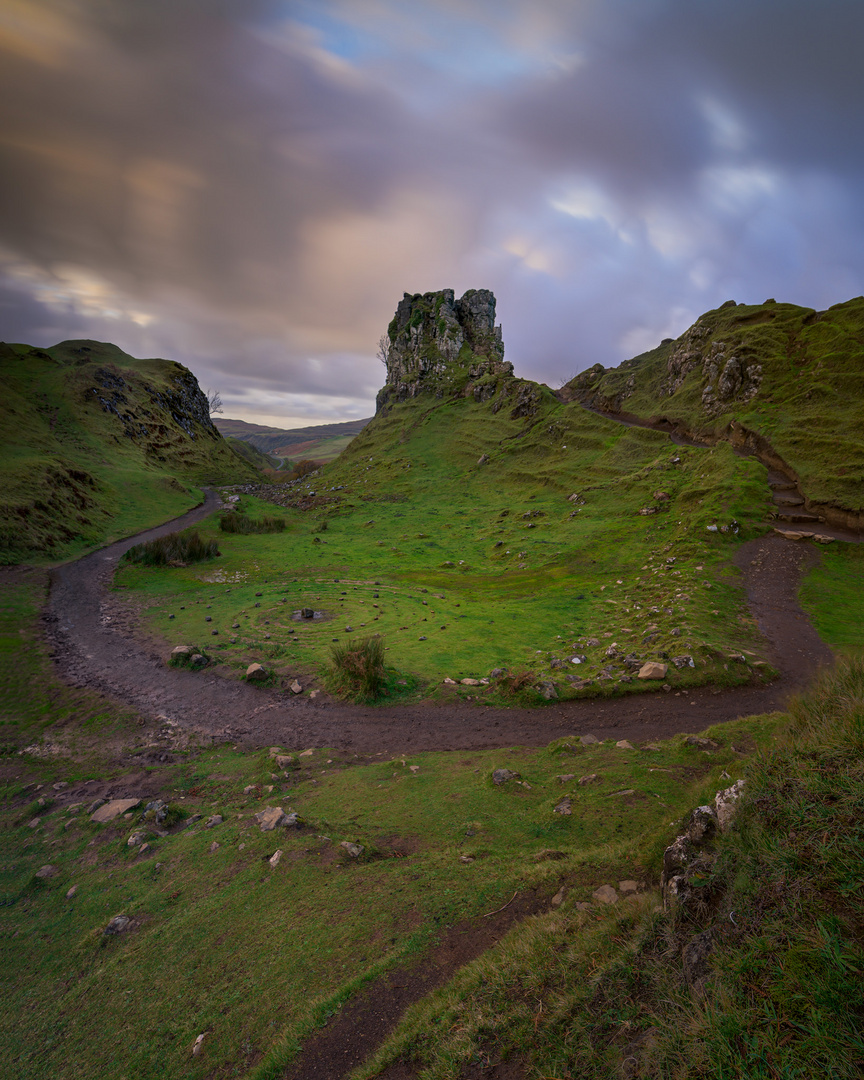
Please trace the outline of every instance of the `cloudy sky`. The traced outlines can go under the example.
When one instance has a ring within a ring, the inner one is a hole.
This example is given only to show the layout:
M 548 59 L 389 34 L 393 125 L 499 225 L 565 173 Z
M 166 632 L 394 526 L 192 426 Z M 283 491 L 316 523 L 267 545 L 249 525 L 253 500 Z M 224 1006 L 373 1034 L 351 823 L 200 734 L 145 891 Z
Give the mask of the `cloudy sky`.
M 864 62 L 864 4 L 857 0 L 119 0 L 0 0 L 0 339 L 43 345 L 80 336 L 113 341 L 134 355 L 177 358 L 223 395 L 228 416 L 287 426 L 369 416 L 384 373 L 374 351 L 403 292 L 491 287 L 515 373 L 557 385 L 592 363 L 613 364 L 684 330 L 700 313 L 729 299 L 756 304 L 769 297 L 822 308 L 864 292 Z

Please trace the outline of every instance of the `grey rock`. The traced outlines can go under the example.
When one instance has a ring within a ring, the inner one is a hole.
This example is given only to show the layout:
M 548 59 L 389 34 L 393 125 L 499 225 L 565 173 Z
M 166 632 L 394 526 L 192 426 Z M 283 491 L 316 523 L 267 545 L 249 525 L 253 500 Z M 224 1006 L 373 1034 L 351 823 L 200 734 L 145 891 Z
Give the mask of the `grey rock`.
M 254 662 L 247 667 L 246 674 L 246 682 L 261 682 L 266 680 L 270 674 L 267 668 L 260 663 Z
M 504 784 L 511 780 L 520 779 L 520 774 L 507 768 L 498 768 L 493 770 L 492 777 L 493 783 L 499 786 Z
M 340 845 L 346 852 L 350 858 L 358 858 L 363 852 L 365 848 L 361 845 L 347 841 L 341 841 Z
M 570 816 L 572 813 L 572 799 L 568 796 L 566 796 L 554 807 L 553 812 L 565 816 Z
M 599 781 L 599 777 L 597 773 L 592 773 L 581 776 L 577 781 L 578 785 L 582 786 Z
M 287 816 L 284 812 L 281 807 L 266 807 L 254 815 L 259 827 L 262 832 L 271 831 L 277 827 L 285 825 L 287 821 Z
M 714 804 L 718 827 L 722 832 L 727 830 L 737 808 L 737 804 L 742 794 L 745 783 L 744 779 L 739 779 L 730 787 L 716 794 Z
M 684 739 L 685 745 L 705 751 L 715 751 L 720 748 L 719 743 L 713 740 L 696 736 L 689 736 Z
M 595 890 L 591 898 L 596 902 L 608 905 L 618 903 L 618 895 L 614 887 L 608 885 L 604 885 Z
M 113 917 L 104 929 L 103 934 L 107 936 L 115 935 L 123 932 L 127 930 L 132 920 L 126 915 L 121 914 Z
M 136 831 L 131 834 L 127 840 L 127 846 L 133 847 L 137 847 L 143 844 L 145 840 L 146 834 L 141 831 Z
M 45 864 L 35 873 L 35 877 L 41 879 L 48 879 L 55 876 L 58 872 L 58 868 L 56 866 L 49 864 Z
M 644 664 L 640 669 L 638 673 L 638 679 L 653 679 L 661 680 L 665 678 L 669 667 L 666 664 L 649 661 Z
M 540 695 L 544 700 L 558 700 L 558 693 L 554 682 L 550 680 L 544 680 L 539 683 L 537 688 Z
M 141 800 L 136 798 L 112 800 L 99 806 L 95 811 L 90 814 L 91 821 L 98 823 L 104 823 L 108 822 L 140 805 Z
M 686 667 L 695 667 L 695 663 L 692 656 L 686 654 L 672 658 L 672 662 L 675 667 L 679 669 Z
M 587 734 L 579 737 L 579 741 L 583 746 L 594 745 L 598 745 L 601 741 L 591 734 Z
M 220 814 L 216 814 L 209 817 L 205 823 L 205 828 L 212 828 L 222 824 L 224 819 Z

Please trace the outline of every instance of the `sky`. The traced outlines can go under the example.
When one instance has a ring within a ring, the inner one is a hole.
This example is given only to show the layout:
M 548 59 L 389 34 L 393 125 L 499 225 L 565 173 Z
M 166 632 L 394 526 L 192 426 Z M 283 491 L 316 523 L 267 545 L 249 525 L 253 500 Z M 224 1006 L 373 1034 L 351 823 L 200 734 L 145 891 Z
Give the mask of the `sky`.
M 701 313 L 729 300 L 757 304 L 770 297 L 820 309 L 864 293 L 864 62 L 864 4 L 857 0 L 116 0 L 0 0 L 0 339 L 46 346 L 71 337 L 112 341 L 131 354 L 180 360 L 223 399 L 226 416 L 288 427 L 368 417 L 385 374 L 375 351 L 403 293 L 486 287 L 496 293 L 506 352 L 518 375 L 557 386 L 593 363 L 615 364 L 685 330 Z

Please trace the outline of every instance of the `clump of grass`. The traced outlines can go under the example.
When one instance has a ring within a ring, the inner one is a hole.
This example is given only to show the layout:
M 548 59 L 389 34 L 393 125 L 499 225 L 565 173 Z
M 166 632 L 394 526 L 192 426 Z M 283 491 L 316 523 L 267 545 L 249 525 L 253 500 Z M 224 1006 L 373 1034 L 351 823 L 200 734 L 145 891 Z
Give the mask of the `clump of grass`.
M 384 638 L 374 635 L 363 639 L 333 645 L 330 650 L 333 676 L 339 691 L 359 701 L 373 701 L 381 697 L 385 687 L 384 648 Z
M 204 561 L 220 556 L 217 542 L 205 540 L 197 530 L 193 529 L 168 535 L 135 546 L 129 549 L 124 556 L 124 561 L 151 566 L 184 566 L 190 563 Z
M 285 529 L 286 523 L 284 518 L 268 515 L 256 519 L 250 518 L 238 513 L 231 513 L 220 516 L 220 529 L 225 533 L 245 534 L 282 533 Z

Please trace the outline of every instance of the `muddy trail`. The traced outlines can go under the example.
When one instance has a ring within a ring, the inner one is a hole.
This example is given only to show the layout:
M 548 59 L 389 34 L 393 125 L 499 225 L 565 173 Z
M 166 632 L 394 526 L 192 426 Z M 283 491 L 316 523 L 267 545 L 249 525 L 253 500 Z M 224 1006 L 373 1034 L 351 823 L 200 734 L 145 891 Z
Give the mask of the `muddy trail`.
M 658 739 L 751 714 L 782 708 L 789 692 L 807 683 L 820 665 L 831 663 L 831 654 L 796 601 L 801 575 L 820 555 L 812 546 L 792 542 L 775 533 L 742 545 L 735 559 L 742 571 L 752 612 L 769 645 L 769 658 L 781 675 L 773 683 L 720 690 L 709 686 L 679 693 L 649 692 L 621 698 L 560 702 L 541 708 L 494 708 L 478 704 L 419 704 L 378 708 L 286 696 L 285 692 L 261 689 L 210 673 L 170 668 L 164 663 L 170 646 L 146 638 L 136 629 L 134 616 L 124 615 L 109 587 L 119 558 L 135 544 L 196 523 L 219 507 L 218 497 L 211 492 L 203 505 L 172 521 L 52 570 L 50 594 L 44 618 L 55 663 L 65 681 L 96 690 L 136 709 L 147 721 L 166 716 L 202 737 L 249 746 L 328 747 L 358 753 L 408 753 L 432 750 L 462 750 L 514 745 L 543 745 L 562 736 L 590 732 L 599 738 Z

